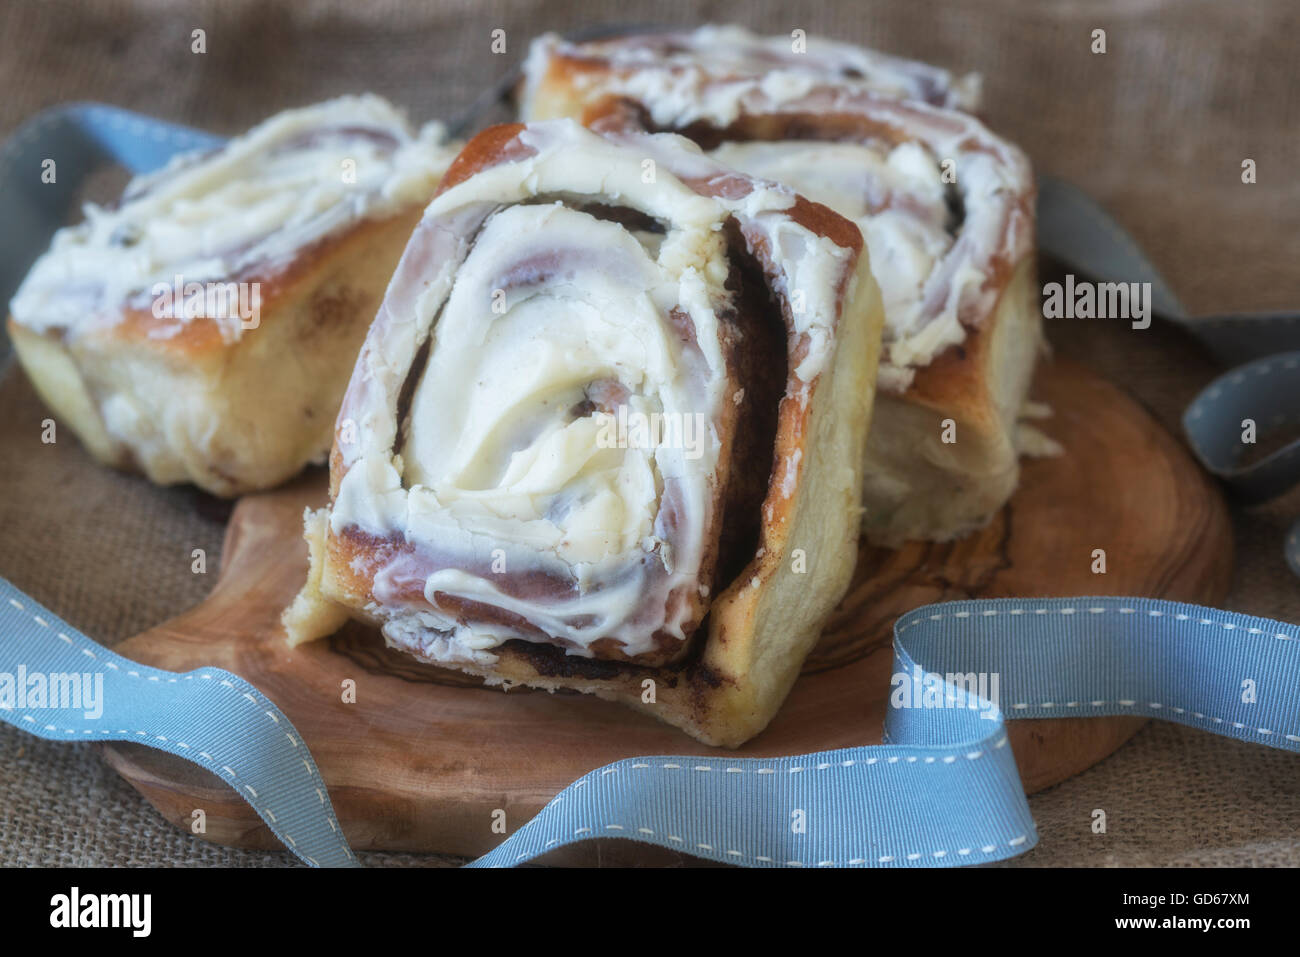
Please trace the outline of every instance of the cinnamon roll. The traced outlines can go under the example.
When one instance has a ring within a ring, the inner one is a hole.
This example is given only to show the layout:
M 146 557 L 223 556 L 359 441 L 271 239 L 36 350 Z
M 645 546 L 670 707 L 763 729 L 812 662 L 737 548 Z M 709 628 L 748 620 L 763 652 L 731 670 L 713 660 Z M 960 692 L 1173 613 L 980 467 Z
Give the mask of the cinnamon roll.
M 710 744 L 736 746 L 762 729 L 778 708 L 852 573 L 866 420 L 870 413 L 883 310 L 856 225 L 789 189 L 734 172 L 678 136 L 631 133 L 603 138 L 570 121 L 491 127 L 466 145 L 411 238 L 359 357 L 336 424 L 329 506 L 305 516 L 311 568 L 305 588 L 283 617 L 290 642 L 328 634 L 350 616 L 378 625 L 388 643 L 425 661 L 482 676 L 490 684 L 577 689 L 638 707 Z
M 525 66 L 521 102 L 524 119 L 577 115 L 594 100 L 614 92 L 642 102 L 660 103 L 681 119 L 706 106 L 712 117 L 721 112 L 735 119 L 747 94 L 759 89 L 773 101 L 798 100 L 813 84 L 832 83 L 870 91 L 884 97 L 919 101 L 943 107 L 974 112 L 980 107 L 982 78 L 977 74 L 956 75 L 938 67 L 795 31 L 789 36 L 761 37 L 737 25 L 709 25 L 689 31 L 671 30 L 576 43 L 548 33 L 533 40 Z
M 712 35 L 696 32 L 663 57 L 650 56 L 641 37 L 574 47 L 551 38 L 539 41 L 530 56 L 520 109 L 528 120 L 568 114 L 603 129 L 628 128 L 680 132 L 711 152 L 713 157 L 747 173 L 779 181 L 857 222 L 866 239 L 887 311 L 879 390 L 865 461 L 864 529 L 873 541 L 894 546 L 908 539 L 950 540 L 980 526 L 1007 501 L 1019 481 L 1018 426 L 1042 343 L 1034 258 L 1034 180 L 1025 155 L 954 105 L 966 106 L 953 85 L 914 82 L 915 70 L 881 69 L 858 79 L 836 76 L 841 45 L 809 46 L 807 67 L 791 81 L 783 59 L 774 73 L 749 52 L 757 42 L 743 34 L 737 49 L 711 47 Z
M 115 206 L 88 206 L 83 223 L 60 230 L 12 299 L 8 328 L 19 358 L 45 402 L 97 458 L 109 464 L 138 470 L 157 483 L 191 482 L 223 497 L 278 484 L 315 459 L 323 461 L 332 441 L 332 425 L 355 355 L 407 239 L 454 154 L 435 125 L 416 133 L 398 111 L 377 96 L 347 97 L 278 114 L 215 152 L 179 157 L 158 173 L 135 178 Z

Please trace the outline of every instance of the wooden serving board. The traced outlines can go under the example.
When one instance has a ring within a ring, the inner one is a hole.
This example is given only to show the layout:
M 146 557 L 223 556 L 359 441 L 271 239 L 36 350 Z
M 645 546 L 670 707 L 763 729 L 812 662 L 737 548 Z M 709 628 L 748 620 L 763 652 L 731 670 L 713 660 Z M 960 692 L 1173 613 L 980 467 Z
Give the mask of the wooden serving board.
M 678 731 L 615 704 L 582 695 L 484 688 L 476 679 L 422 664 L 387 649 L 378 633 L 355 624 L 315 644 L 290 650 L 279 632 L 278 617 L 305 578 L 306 550 L 300 534 L 303 506 L 324 503 L 326 478 L 319 471 L 288 487 L 240 500 L 229 523 L 218 585 L 199 607 L 121 644 L 123 655 L 176 672 L 212 664 L 240 674 L 265 692 L 293 721 L 316 758 L 351 846 L 480 855 L 502 840 L 492 829 L 493 810 L 504 809 L 508 831 L 520 826 L 560 789 L 585 772 L 615 759 L 644 754 L 717 754 Z M 1119 389 L 1076 364 L 1057 360 L 1039 371 L 1037 396 L 1056 411 L 1042 427 L 1068 449 L 1065 457 L 1026 461 L 1021 486 L 1011 503 L 981 532 L 949 546 L 914 543 L 896 551 L 862 547 L 855 581 L 785 705 L 768 730 L 734 754 L 763 757 L 879 742 L 886 705 L 893 621 L 921 603 L 971 597 L 1129 594 L 1219 604 L 1226 595 L 1233 558 L 1230 522 L 1220 495 L 1175 439 Z M 102 744 L 110 763 L 170 821 L 188 828 L 193 808 L 205 809 L 208 840 L 248 847 L 276 847 L 279 843 L 245 803 L 218 778 L 170 755 L 133 744 Z M 1143 718 L 1015 720 L 1009 732 L 1024 784 L 1030 792 L 1056 783 L 1107 756 L 1142 726 Z M 603 849 L 584 846 L 559 852 L 566 861 L 664 861 L 668 853 L 624 841 Z M 1096 547 L 1106 550 L 1107 574 L 1091 572 Z M 341 700 L 344 679 L 356 681 L 356 703 Z

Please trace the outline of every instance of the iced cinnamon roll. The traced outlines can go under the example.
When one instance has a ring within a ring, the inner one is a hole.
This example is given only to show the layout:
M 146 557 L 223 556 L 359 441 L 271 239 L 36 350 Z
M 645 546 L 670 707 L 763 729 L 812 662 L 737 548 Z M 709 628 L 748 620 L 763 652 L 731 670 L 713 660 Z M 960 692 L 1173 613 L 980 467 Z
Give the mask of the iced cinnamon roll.
M 358 348 L 406 241 L 453 155 L 436 125 L 416 132 L 401 113 L 376 96 L 347 97 L 278 114 L 215 152 L 179 157 L 162 171 L 132 180 L 116 205 L 87 207 L 84 221 L 57 233 L 48 252 L 35 263 L 11 303 L 8 328 L 20 360 L 58 422 L 70 427 L 96 457 L 111 465 L 136 469 L 158 483 L 191 482 L 224 497 L 278 484 L 314 460 L 323 460 L 332 440 L 332 424 Z
M 736 746 L 763 728 L 779 706 L 853 570 L 864 426 L 870 411 L 883 310 L 857 227 L 789 189 L 733 172 L 677 136 L 635 134 L 604 138 L 568 121 L 490 128 L 468 143 L 412 236 L 359 357 L 336 424 L 329 506 L 306 517 L 312 571 L 284 623 L 294 643 L 327 634 L 350 616 L 378 625 L 388 643 L 425 661 L 482 676 L 491 684 L 577 689 L 637 706 L 709 743 Z
M 521 114 L 525 119 L 577 115 L 594 99 L 612 93 L 660 105 L 676 119 L 691 117 L 698 109 L 736 119 L 746 96 L 756 90 L 775 101 L 798 100 L 815 84 L 831 83 L 869 91 L 881 97 L 918 101 L 952 109 L 976 111 L 981 103 L 981 78 L 976 74 L 957 75 L 936 66 L 793 30 L 790 35 L 760 36 L 736 25 L 709 25 L 689 31 L 656 31 L 577 43 L 549 33 L 535 39 L 531 45 L 520 93 Z
M 642 38 L 604 42 L 584 61 L 586 46 L 567 48 L 545 41 L 533 49 L 522 108 L 533 119 L 566 111 L 599 128 L 679 131 L 708 150 L 713 157 L 747 173 L 779 181 L 853 219 L 865 236 L 886 312 L 879 395 L 865 459 L 864 528 L 873 541 L 893 545 L 908 539 L 950 540 L 978 527 L 1004 504 L 1018 482 L 1017 428 L 1043 338 L 1035 288 L 1033 176 L 1025 156 L 969 114 L 934 104 L 953 102 L 898 81 L 894 90 L 806 73 L 797 88 L 758 71 L 741 84 L 733 60 L 742 59 L 757 71 L 761 64 L 725 48 L 711 58 L 704 38 L 694 37 L 689 86 L 682 84 L 680 62 L 644 56 Z

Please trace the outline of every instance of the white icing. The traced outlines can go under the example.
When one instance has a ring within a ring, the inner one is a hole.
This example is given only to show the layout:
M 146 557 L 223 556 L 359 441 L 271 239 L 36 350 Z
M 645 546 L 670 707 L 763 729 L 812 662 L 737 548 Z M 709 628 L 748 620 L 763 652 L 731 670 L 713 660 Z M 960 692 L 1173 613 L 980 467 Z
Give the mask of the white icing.
M 712 152 L 715 157 L 747 173 L 783 182 L 814 201 L 821 202 L 857 223 L 868 245 L 872 272 L 881 289 L 886 315 L 884 366 L 890 382 L 907 383 L 910 367 L 926 364 L 932 356 L 965 338 L 959 318 L 959 304 L 979 295 L 986 277 L 977 270 L 965 268 L 941 290 L 936 285 L 947 280 L 936 270 L 940 262 L 952 249 L 955 241 L 946 228 L 949 214 L 937 159 L 919 143 L 822 143 L 811 141 L 727 143 Z M 961 171 L 969 181 L 998 185 L 996 169 L 983 169 L 988 160 L 976 156 Z M 943 301 L 937 312 L 931 304 L 937 295 Z
M 410 406 L 404 477 L 412 528 L 436 524 L 443 547 L 468 552 L 477 534 L 506 550 L 507 568 L 524 552 L 549 551 L 568 566 L 599 562 L 626 553 L 648 538 L 654 546 L 653 519 L 665 475 L 692 482 L 696 508 L 707 494 L 707 476 L 716 462 L 716 437 L 698 467 L 686 472 L 673 449 L 601 448 L 601 418 L 572 413 L 586 398 L 587 385 L 613 379 L 632 392 L 627 404 L 636 413 L 694 414 L 692 394 L 680 377 L 679 347 L 662 317 L 683 298 L 679 288 L 684 279 L 652 260 L 628 230 L 558 204 L 504 208 L 487 223 L 461 267 L 437 328 L 436 343 Z M 536 255 L 543 235 L 547 252 L 559 256 L 560 274 L 522 288 L 503 289 L 493 302 L 506 268 Z M 703 234 L 719 248 L 721 238 Z
M 1033 224 L 1025 198 L 1033 186 L 1028 164 L 1017 149 L 993 137 L 976 119 L 917 105 L 901 106 L 860 98 L 847 103 L 891 132 L 891 139 L 869 138 L 861 142 L 761 141 L 723 143 L 710 155 L 750 175 L 777 181 L 855 221 L 865 237 L 874 277 L 881 288 L 886 317 L 878 385 L 884 392 L 904 392 L 918 369 L 966 338 L 966 325 L 985 316 L 995 306 L 998 289 L 989 280 L 995 257 L 1014 262 L 1031 249 Z M 960 197 L 963 214 L 954 234 L 950 229 L 947 190 Z M 804 102 L 818 102 L 834 95 L 819 90 Z M 944 181 L 946 163 L 950 184 Z
M 89 323 L 114 319 L 125 307 L 150 308 L 157 286 L 237 280 L 249 269 L 262 279 L 291 261 L 297 251 L 363 218 L 388 216 L 405 207 L 427 201 L 454 154 L 436 124 L 415 133 L 400 112 L 379 97 L 368 95 L 342 98 L 277 114 L 212 154 L 179 156 L 161 171 L 133 180 L 116 209 L 87 205 L 84 222 L 58 231 L 50 248 L 32 268 L 10 305 L 15 320 L 37 331 L 59 328 L 73 332 Z M 242 324 L 225 303 L 205 316 L 218 321 L 226 338 L 238 338 Z M 174 308 L 165 315 L 183 321 L 194 317 Z
M 996 304 L 998 288 L 989 281 L 995 257 L 1012 263 L 1029 252 L 1032 241 L 1032 215 L 1024 200 L 1033 187 L 1028 165 L 1017 149 L 993 137 L 977 121 L 960 115 L 909 105 L 909 139 L 854 142 L 791 141 L 723 143 L 711 155 L 751 175 L 776 180 L 856 221 L 865 238 L 873 274 L 882 292 L 886 318 L 878 385 L 884 391 L 901 393 L 910 385 L 917 369 L 966 338 L 966 324 L 986 316 Z M 949 187 L 960 197 L 963 214 L 953 233 L 945 193 Z M 894 106 L 860 101 L 859 107 L 889 116 Z M 951 185 L 943 181 L 947 163 Z
M 357 426 L 329 521 L 334 535 L 353 528 L 380 538 L 400 537 L 433 562 L 432 572 L 405 555 L 375 570 L 375 590 L 389 639 L 436 661 L 468 660 L 511 638 L 558 642 L 573 654 L 589 655 L 592 641 L 613 637 L 630 657 L 652 651 L 656 633 L 686 640 L 695 608 L 673 596 L 698 591 L 707 538 L 716 531 L 714 478 L 721 446 L 716 424 L 737 390 L 729 387 L 717 311 L 731 301 L 723 226 L 733 217 L 789 260 L 778 286 L 805 292 L 802 309 L 790 318 L 809 343 L 801 369 L 811 379 L 829 358 L 841 278 L 853 263 L 851 252 L 789 220 L 790 191 L 758 182 L 733 199 L 703 195 L 684 180 L 703 183 L 735 175 L 679 137 L 638 135 L 606 140 L 567 120 L 530 126 L 518 139 L 535 153 L 485 168 L 434 199 L 407 249 L 359 361 L 339 418 Z M 698 416 L 708 424 L 700 455 L 674 444 L 602 447 L 599 419 L 586 400 L 645 415 Z M 542 632 L 463 619 L 440 596 L 476 602 L 517 615 Z M 592 202 L 633 208 L 664 225 L 663 236 L 616 225 L 581 207 Z M 427 338 L 429 354 L 402 424 L 396 421 L 396 403 L 417 351 Z M 391 598 L 412 573 L 424 581 L 419 621 Z M 556 594 L 524 594 L 514 584 L 531 573 L 568 586 Z M 690 347 L 669 317 L 675 309 L 688 318 Z M 613 400 L 599 390 L 616 383 Z
M 763 37 L 737 26 L 706 25 L 693 31 L 643 35 L 575 44 L 549 33 L 534 40 L 525 64 L 525 89 L 523 99 L 526 109 L 557 55 L 600 59 L 611 73 L 602 74 L 578 70 L 567 78 L 582 95 L 592 97 L 610 91 L 627 93 L 654 104 L 670 97 L 677 105 L 673 115 L 684 116 L 708 98 L 712 105 L 697 117 L 732 115 L 744 93 L 757 88 L 777 101 L 802 97 L 813 83 L 830 81 L 883 96 L 928 102 L 945 107 L 973 111 L 980 107 L 981 83 L 979 75 L 956 76 L 941 68 L 816 36 L 806 36 L 802 52 L 795 52 L 795 39 L 789 35 Z M 662 82 L 651 96 L 646 83 Z
M 780 182 L 856 221 L 866 238 L 873 274 L 882 289 L 887 318 L 878 387 L 899 394 L 909 387 L 917 369 L 965 339 L 967 326 L 980 321 L 996 304 L 997 288 L 989 281 L 996 258 L 1013 262 L 1032 248 L 1031 173 L 1023 155 L 958 109 L 973 109 L 978 103 L 978 77 L 955 78 L 942 70 L 810 36 L 805 54 L 793 54 L 788 37 L 762 38 L 736 27 L 707 27 L 691 32 L 573 44 L 550 35 L 535 42 L 526 67 L 525 113 L 534 97 L 544 97 L 550 71 L 561 56 L 587 58 L 601 68 L 576 68 L 548 81 L 570 84 L 577 101 L 592 103 L 613 92 L 641 103 L 657 128 L 684 129 L 696 124 L 723 130 L 748 117 L 777 114 L 809 117 L 853 116 L 876 130 L 858 142 L 793 141 L 725 143 L 711 155 L 749 174 Z M 946 162 L 965 213 L 957 236 L 949 233 L 943 166 Z

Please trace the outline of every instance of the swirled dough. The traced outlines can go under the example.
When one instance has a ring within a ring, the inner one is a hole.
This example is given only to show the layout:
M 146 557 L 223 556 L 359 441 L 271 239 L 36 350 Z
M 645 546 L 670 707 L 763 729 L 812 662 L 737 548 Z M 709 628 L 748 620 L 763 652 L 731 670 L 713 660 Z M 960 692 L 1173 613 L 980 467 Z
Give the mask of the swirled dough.
M 982 83 L 979 74 L 955 75 L 941 68 L 818 36 L 761 36 L 735 25 L 707 25 L 692 31 L 651 32 L 574 44 L 552 33 L 534 39 L 525 66 L 524 104 L 533 99 L 539 85 L 546 82 L 548 66 L 558 58 L 572 58 L 578 65 L 565 78 L 584 97 L 593 85 L 657 106 L 688 123 L 703 118 L 725 125 L 735 119 L 745 95 L 758 89 L 777 102 L 798 99 L 817 83 L 834 82 L 892 98 L 913 100 L 974 112 L 980 105 Z M 598 62 L 602 69 L 593 73 L 581 68 L 584 61 Z
M 871 252 L 871 269 L 882 292 L 887 317 L 879 385 L 889 391 L 901 391 L 910 381 L 915 369 L 966 337 L 961 317 L 989 310 L 996 295 L 988 283 L 987 263 L 1005 240 L 1006 219 L 997 210 L 1007 202 L 1002 195 L 1022 191 L 1021 169 L 979 150 L 960 154 L 960 188 L 950 186 L 961 198 L 965 216 L 955 222 L 943 169 L 945 159 L 914 139 L 895 144 L 878 141 L 828 143 L 802 140 L 792 141 L 726 143 L 711 152 L 714 157 L 752 175 L 776 180 L 856 221 Z
M 815 375 L 828 359 L 845 273 L 858 255 L 793 219 L 794 194 L 784 187 L 743 179 L 678 136 L 633 136 L 615 143 L 566 120 L 529 127 L 517 136 L 522 155 L 481 170 L 438 195 L 417 229 L 359 362 L 340 417 L 356 426 L 357 442 L 338 451 L 343 474 L 330 514 L 330 533 L 407 543 L 401 554 L 384 552 L 372 573 L 376 608 L 389 636 L 447 660 L 474 657 L 511 638 L 557 642 L 574 654 L 590 655 L 594 641 L 612 639 L 629 658 L 658 649 L 666 639 L 684 642 L 702 618 L 722 516 L 719 464 L 739 390 L 727 357 L 736 332 L 724 315 L 734 307 L 726 225 L 739 216 L 780 262 L 779 295 L 800 294 L 800 307 L 789 311 L 790 334 L 803 343 L 795 371 Z M 633 228 L 616 221 L 622 209 L 652 222 Z M 414 615 L 407 606 L 416 581 L 426 604 Z M 617 425 L 630 420 L 649 427 L 643 435 Z

